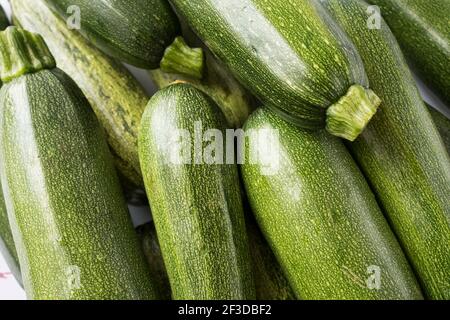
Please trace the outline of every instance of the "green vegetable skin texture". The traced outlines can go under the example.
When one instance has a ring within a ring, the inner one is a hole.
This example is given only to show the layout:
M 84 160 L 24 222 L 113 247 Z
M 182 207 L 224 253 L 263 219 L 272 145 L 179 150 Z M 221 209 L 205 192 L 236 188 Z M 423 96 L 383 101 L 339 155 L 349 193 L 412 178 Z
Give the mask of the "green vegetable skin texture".
M 271 154 L 279 158 L 278 169 L 268 176 L 260 165 L 247 162 L 242 166 L 242 172 L 249 200 L 259 225 L 282 267 L 297 297 L 303 299 L 420 299 L 421 295 L 419 287 L 404 255 L 376 202 L 375 198 L 361 173 L 341 141 L 322 131 L 314 133 L 306 132 L 286 122 L 267 109 L 259 109 L 249 119 L 244 128 L 247 133 L 263 128 L 279 134 L 279 148 L 274 144 L 271 150 L 264 149 L 266 154 Z M 381 280 L 379 290 L 369 288 L 368 283 L 374 284 L 369 276 L 374 275 L 373 266 L 380 268 Z M 257 153 L 261 144 L 254 143 L 251 146 L 247 142 L 246 149 Z
M 296 298 L 275 256 L 262 234 L 252 216 L 251 218 L 246 219 L 247 233 L 248 234 L 250 251 L 252 258 L 253 271 L 255 282 L 256 296 L 257 300 L 295 300 Z
M 179 24 L 176 16 L 166 0 L 107 0 L 46 0 L 46 2 L 66 20 L 71 18 L 74 13 L 67 9 L 77 6 L 80 10 L 81 26 L 80 33 L 82 34 L 105 53 L 126 63 L 142 68 L 151 69 L 158 68 L 165 50 L 173 41 L 179 31 Z
M 357 52 L 345 35 L 323 11 L 322 7 L 315 1 L 247 0 L 170 0 L 176 10 L 211 50 L 250 91 L 266 105 L 274 109 L 285 118 L 306 129 L 317 129 L 325 127 L 327 108 L 344 96 L 352 85 L 357 84 L 368 87 L 366 75 Z
M 1 121 L 1 176 L 7 208 L 18 253 L 27 295 L 29 299 L 154 299 L 155 295 L 148 270 L 134 230 L 131 223 L 122 193 L 103 134 L 86 100 L 74 82 L 60 70 L 52 69 L 22 76 L 4 85 L 0 91 Z
M 386 20 L 401 46 L 405 55 L 419 73 L 422 79 L 424 79 L 446 103 L 448 108 L 450 105 L 450 25 L 449 21 L 450 7 L 450 2 L 447 0 L 370 0 L 371 3 L 380 6 L 382 15 Z
M 13 274 L 17 280 L 21 283 L 21 278 L 20 271 L 17 254 L 12 234 L 10 229 L 8 217 L 4 201 L 2 189 L 0 184 L 0 253 L 5 259 L 8 266 Z M 6 15 L 1 6 L 0 7 L 0 30 L 4 30 L 9 26 L 9 22 Z M 0 81 L 0 87 L 2 85 Z
M 438 132 L 420 95 L 399 47 L 387 25 L 382 21 L 382 28 L 371 30 L 367 28 L 367 4 L 354 0 L 324 0 L 335 18 L 349 35 L 359 50 L 369 76 L 371 87 L 376 90 L 383 102 L 378 113 L 357 141 L 349 145 L 375 192 L 421 283 L 427 297 L 435 299 L 450 299 L 450 200 L 450 160 Z
M 121 64 L 105 55 L 90 44 L 75 30 L 69 30 L 65 22 L 57 17 L 46 5 L 44 0 L 10 0 L 14 15 L 14 21 L 26 29 L 42 35 L 54 56 L 59 68 L 68 74 L 77 84 L 88 99 L 106 133 L 108 142 L 115 157 L 116 165 L 123 176 L 129 180 L 135 185 L 143 185 L 140 169 L 137 146 L 138 130 L 142 114 L 148 101 L 148 97 L 138 82 Z
M 433 107 L 429 107 L 430 112 L 436 126 L 443 140 L 447 150 L 447 151 L 450 156 L 450 119 L 447 118 L 439 112 L 434 109 Z
M 202 92 L 187 84 L 176 84 L 159 91 L 150 101 L 142 119 L 139 143 L 139 148 L 142 170 L 157 232 L 170 281 L 174 299 L 202 300 L 217 299 L 251 299 L 255 297 L 240 189 L 237 165 L 195 164 L 176 164 L 171 155 L 176 145 L 170 138 L 179 130 L 188 130 L 192 141 L 187 141 L 184 150 L 191 150 L 191 155 L 195 156 L 194 141 L 196 121 L 198 128 L 197 132 L 205 133 L 209 129 L 219 130 L 225 137 L 226 120 L 218 107 Z M 208 143 L 200 141 L 206 153 Z

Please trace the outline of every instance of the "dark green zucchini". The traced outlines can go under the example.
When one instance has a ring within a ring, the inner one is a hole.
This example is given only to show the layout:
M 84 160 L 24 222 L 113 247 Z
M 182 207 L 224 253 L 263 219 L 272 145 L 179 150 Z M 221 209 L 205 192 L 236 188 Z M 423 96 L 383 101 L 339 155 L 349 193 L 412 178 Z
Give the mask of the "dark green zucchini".
M 162 255 L 161 249 L 159 243 L 157 236 L 155 227 L 153 223 L 149 223 L 144 225 L 137 228 L 137 232 L 140 239 L 142 247 L 152 274 L 159 292 L 162 299 L 169 300 L 171 299 L 171 290 L 169 280 Z
M 154 299 L 156 294 L 137 236 L 134 231 L 103 133 L 85 97 L 73 81 L 62 71 L 56 68 L 54 59 L 41 36 L 11 26 L 0 34 L 0 73 L 4 84 L 0 92 L 0 170 L 7 210 L 19 257 L 25 289 L 29 299 Z
M 160 91 L 151 99 L 143 116 L 139 139 L 139 152 L 144 180 L 151 205 L 152 212 L 171 286 L 173 299 L 251 299 L 255 297 L 239 182 L 238 171 L 235 164 L 208 164 L 203 156 L 211 146 L 206 141 L 194 143 L 199 131 L 201 135 L 207 131 L 225 135 L 227 124 L 224 116 L 212 100 L 199 90 L 188 84 L 174 84 Z M 201 162 L 198 157 L 199 145 L 204 151 Z M 178 143 L 180 135 L 186 138 Z M 216 156 L 220 162 L 220 154 L 216 152 Z M 220 148 L 221 144 L 218 140 L 216 145 Z M 187 153 L 193 155 L 191 160 Z
M 287 120 L 307 129 L 320 129 L 326 127 L 330 133 L 353 141 L 363 130 L 374 114 L 380 102 L 377 96 L 368 87 L 368 81 L 359 55 L 351 42 L 329 17 L 317 1 L 247 0 L 170 0 L 177 12 L 189 25 L 211 50 L 247 88 L 267 106 L 272 108 Z
M 382 15 L 386 20 L 401 46 L 405 55 L 422 78 L 443 100 L 450 109 L 450 25 L 449 21 L 450 11 L 450 1 L 446 0 L 368 0 L 373 4 L 380 6 Z
M 45 0 L 35 0 L 31 3 L 27 0 L 10 0 L 14 16 L 14 22 L 26 29 L 42 35 L 56 59 L 58 67 L 72 77 L 88 99 L 106 133 L 108 142 L 115 158 L 116 165 L 123 176 L 135 185 L 143 185 L 139 163 L 137 147 L 138 128 L 143 111 L 149 99 L 141 86 L 137 81 L 121 64 L 105 55 L 90 44 L 74 30 L 69 30 L 65 22 L 57 17 L 45 4 Z
M 450 298 L 449 282 L 450 276 L 450 160 L 438 132 L 420 95 L 399 47 L 386 22 L 381 21 L 381 29 L 367 29 L 368 9 L 366 3 L 355 0 L 322 0 L 333 15 L 357 46 L 368 73 L 371 86 L 379 95 L 383 102 L 378 113 L 357 141 L 349 146 L 376 194 L 421 283 L 427 297 L 436 299 L 441 298 L 446 299 Z
M 282 267 L 297 297 L 301 299 L 421 299 L 421 293 L 413 273 L 396 239 L 384 217 L 367 183 L 342 142 L 323 131 L 313 133 L 304 131 L 279 118 L 274 112 L 265 108 L 252 113 L 244 128 L 250 137 L 262 129 L 277 134 L 279 141 L 268 148 L 266 139 L 261 144 L 251 139 L 246 142 L 247 152 L 263 154 L 265 159 L 272 159 L 273 171 L 266 171 L 262 161 L 246 161 L 242 167 L 242 173 L 250 203 L 259 225 Z
M 428 105 L 430 113 L 443 141 L 449 155 L 450 155 L 450 120 L 441 113 L 432 107 Z
M 6 14 L 1 6 L 0 7 L 0 30 L 2 30 L 6 29 L 9 25 L 9 21 L 6 15 Z
M 173 42 L 179 31 L 179 23 L 166 0 L 129 0 L 125 1 L 115 0 L 111 1 L 93 0 L 45 0 L 48 4 L 67 21 L 74 13 L 71 8 L 78 8 L 81 20 L 79 31 L 94 44 L 107 54 L 122 61 L 138 67 L 149 69 L 158 68 L 161 60 L 167 47 Z

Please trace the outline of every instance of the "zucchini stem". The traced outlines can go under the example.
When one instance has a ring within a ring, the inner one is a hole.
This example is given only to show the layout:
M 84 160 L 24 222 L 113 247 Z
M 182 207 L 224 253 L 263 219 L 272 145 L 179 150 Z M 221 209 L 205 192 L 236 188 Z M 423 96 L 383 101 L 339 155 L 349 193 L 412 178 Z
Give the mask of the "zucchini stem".
M 200 48 L 192 48 L 188 46 L 182 37 L 177 37 L 171 45 L 166 50 L 160 65 L 161 70 L 168 73 L 173 73 L 183 75 L 195 79 L 201 80 L 203 77 L 205 66 L 205 59 L 203 50 Z
M 333 135 L 346 139 L 353 142 L 363 131 L 371 119 L 375 114 L 378 108 L 381 103 L 381 99 L 371 90 L 358 85 L 352 85 L 346 95 L 342 97 L 339 101 L 328 108 L 327 112 L 326 127 L 327 131 Z
M 41 36 L 16 27 L 9 27 L 4 31 L 0 33 L 0 76 L 2 81 L 6 83 L 25 74 L 37 72 L 44 69 L 52 69 L 56 67 L 56 63 L 52 55 L 45 42 Z

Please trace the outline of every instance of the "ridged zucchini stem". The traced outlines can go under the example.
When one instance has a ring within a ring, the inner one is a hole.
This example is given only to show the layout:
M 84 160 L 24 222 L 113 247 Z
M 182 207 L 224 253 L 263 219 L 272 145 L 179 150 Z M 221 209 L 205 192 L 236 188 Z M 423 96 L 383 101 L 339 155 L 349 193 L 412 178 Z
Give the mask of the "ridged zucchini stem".
M 346 95 L 342 97 L 339 101 L 328 108 L 327 113 L 326 127 L 327 131 L 333 135 L 346 139 L 353 142 L 362 132 L 376 112 L 382 100 L 371 90 L 358 85 L 351 86 Z
M 25 74 L 30 73 L 34 73 L 44 69 L 52 69 L 56 67 L 56 63 L 52 55 L 45 42 L 41 36 L 16 27 L 9 27 L 4 31 L 0 33 L 0 74 L 2 82 L 8 82 Z
M 183 75 L 195 79 L 201 80 L 203 77 L 205 66 L 205 58 L 203 50 L 200 48 L 192 48 L 187 45 L 183 38 L 179 36 L 174 41 L 166 50 L 160 65 L 161 70 L 168 73 L 173 73 Z

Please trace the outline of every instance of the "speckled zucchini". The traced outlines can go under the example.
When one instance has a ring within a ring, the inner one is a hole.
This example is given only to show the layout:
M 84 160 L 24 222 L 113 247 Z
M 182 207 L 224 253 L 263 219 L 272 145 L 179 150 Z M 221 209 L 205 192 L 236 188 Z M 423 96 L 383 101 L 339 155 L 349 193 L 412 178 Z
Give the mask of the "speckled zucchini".
M 380 6 L 382 15 L 386 20 L 401 46 L 405 55 L 420 75 L 436 92 L 450 108 L 450 25 L 449 21 L 450 9 L 450 1 L 446 0 L 370 0 L 371 3 Z
M 101 129 L 86 99 L 73 81 L 62 71 L 55 67 L 55 62 L 42 37 L 11 26 L 0 34 L 0 73 L 4 84 L 0 92 L 0 171 L 6 205 L 20 262 L 27 298 L 35 299 L 154 299 L 156 294 L 141 248 L 131 222 L 109 151 Z
M 194 136 L 210 129 L 225 135 L 227 124 L 224 116 L 212 100 L 199 90 L 188 84 L 174 84 L 160 91 L 150 100 L 142 120 L 139 139 L 139 151 L 144 179 L 162 252 L 167 269 L 174 299 L 220 299 L 251 299 L 255 297 L 239 182 L 238 171 L 236 165 L 227 165 L 209 164 L 199 160 L 198 144 L 194 143 Z M 181 149 L 186 150 L 186 154 L 177 147 L 178 133 L 186 139 L 179 142 Z M 201 141 L 202 150 L 208 150 L 210 144 Z M 187 156 L 187 149 L 191 151 L 192 158 Z
M 264 107 L 252 114 L 244 127 L 248 136 L 252 136 L 261 129 L 278 134 L 278 142 L 267 148 L 267 143 L 257 143 L 255 139 L 246 141 L 247 152 L 264 155 L 264 159 L 271 159 L 273 168 L 270 172 L 256 161 L 246 161 L 242 168 L 243 178 L 251 206 L 260 227 L 282 267 L 297 297 L 303 299 L 421 299 L 421 292 L 413 273 L 396 239 L 384 217 L 367 183 L 342 142 L 323 131 L 313 133 L 304 131 L 279 118 L 274 112 Z
M 368 88 L 368 81 L 359 55 L 351 42 L 329 17 L 317 1 L 247 0 L 170 0 L 176 11 L 189 25 L 211 50 L 249 90 L 267 106 L 289 121 L 307 129 L 321 129 L 325 127 L 330 133 L 353 141 L 364 128 L 374 114 L 380 102 L 375 93 Z
M 426 296 L 434 299 L 450 299 L 449 281 L 450 277 L 450 160 L 438 132 L 420 95 L 399 47 L 386 22 L 381 21 L 381 29 L 367 29 L 368 9 L 366 3 L 355 0 L 322 0 L 335 18 L 351 38 L 359 50 L 369 76 L 371 87 L 376 90 L 383 102 L 378 113 L 366 130 L 355 143 L 349 145 L 357 161 L 363 170 L 377 196 L 421 283 Z
M 429 108 L 431 115 L 442 138 L 445 146 L 449 155 L 450 155 L 450 120 L 438 111 L 433 108 L 434 107 L 429 106 Z
M 152 274 L 159 292 L 162 299 L 169 300 L 171 299 L 171 290 L 169 280 L 162 255 L 161 249 L 159 243 L 157 236 L 155 227 L 153 223 L 149 223 L 144 225 L 137 228 L 137 232 L 140 239 L 142 247 Z
M 45 4 L 45 0 L 35 0 L 31 3 L 27 0 L 10 0 L 14 16 L 14 22 L 26 29 L 42 35 L 55 57 L 59 68 L 71 76 L 87 97 L 106 133 L 108 142 L 115 157 L 116 164 L 123 176 L 136 185 L 143 185 L 140 170 L 137 147 L 138 128 L 143 111 L 148 101 L 148 97 L 138 82 L 121 64 L 105 55 L 90 44 L 74 30 L 69 30 L 65 22 L 57 17 Z
M 119 1 L 83 0 L 46 0 L 48 4 L 66 20 L 73 16 L 75 11 L 70 9 L 78 6 L 80 15 L 80 33 L 107 54 L 122 61 L 138 67 L 149 69 L 158 68 L 166 48 L 172 43 L 179 31 L 179 23 L 166 0 L 137 0 Z

